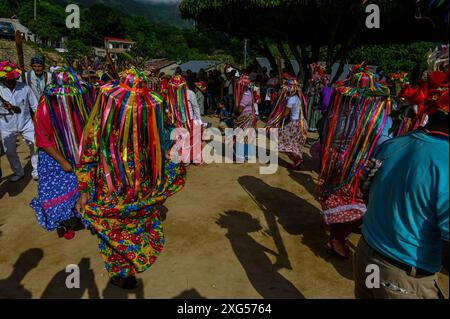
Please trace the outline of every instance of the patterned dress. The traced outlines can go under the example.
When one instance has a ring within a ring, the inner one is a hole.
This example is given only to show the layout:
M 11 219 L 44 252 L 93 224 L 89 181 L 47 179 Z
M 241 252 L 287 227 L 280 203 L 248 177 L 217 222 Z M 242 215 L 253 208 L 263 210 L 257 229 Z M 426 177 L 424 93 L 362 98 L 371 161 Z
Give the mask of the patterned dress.
M 303 145 L 305 144 L 307 137 L 307 129 L 308 127 L 302 111 L 301 100 L 298 96 L 294 96 L 289 98 L 287 103 L 287 107 L 291 109 L 291 113 L 297 110 L 299 119 L 292 119 L 292 114 L 290 121 L 282 126 L 279 132 L 279 151 L 281 152 L 292 153 L 301 159 L 303 158 Z
M 79 196 L 77 188 L 77 180 L 75 174 L 66 172 L 62 170 L 60 164 L 45 152 L 41 150 L 39 152 L 38 171 L 39 175 L 38 192 L 38 196 L 31 201 L 30 206 L 35 212 L 37 220 L 42 227 L 49 231 L 53 231 L 60 227 L 61 223 L 79 215 L 74 208 Z

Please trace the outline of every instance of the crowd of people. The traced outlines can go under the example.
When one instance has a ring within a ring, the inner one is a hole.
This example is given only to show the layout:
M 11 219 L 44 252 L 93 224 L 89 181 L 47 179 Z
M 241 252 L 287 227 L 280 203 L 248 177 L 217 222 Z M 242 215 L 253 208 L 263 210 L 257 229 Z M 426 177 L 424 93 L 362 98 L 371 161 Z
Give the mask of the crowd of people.
M 9 181 L 14 182 L 25 176 L 16 151 L 16 136 L 22 135 L 30 149 L 33 177 L 38 180 L 38 193 L 30 205 L 43 229 L 58 232 L 59 236 L 71 240 L 77 231 L 87 228 L 99 239 L 99 249 L 112 283 L 125 289 L 134 289 L 137 283 L 135 275 L 150 268 L 163 248 L 164 238 L 158 206 L 184 187 L 187 167 L 190 163 L 202 165 L 201 145 L 196 145 L 203 130 L 209 126 L 202 117 L 206 115 L 219 116 L 221 129 L 232 128 L 250 131 L 257 129 L 261 119 L 267 131 L 279 129 L 278 149 L 291 159 L 288 169 L 301 170 L 308 131 L 318 131 L 318 139 L 311 147 L 311 155 L 320 168 L 319 196 L 325 222 L 330 230 L 326 250 L 337 258 L 349 259 L 352 255 L 346 239 L 352 233 L 363 233 L 354 257 L 355 292 L 356 298 L 442 298 L 435 277 L 443 265 L 448 270 L 448 223 L 449 207 L 448 184 L 449 155 L 448 134 L 448 46 L 440 46 L 428 57 L 429 68 L 418 83 L 409 82 L 406 73 L 392 74 L 384 79 L 373 73 L 363 64 L 354 66 L 346 80 L 332 84 L 321 64 L 311 65 L 312 75 L 304 93 L 298 78 L 287 72 L 240 70 L 227 65 L 223 70 L 193 72 L 177 69 L 174 75 L 156 74 L 155 70 L 141 71 L 133 67 L 116 74 L 109 67 L 104 78 L 88 83 L 68 67 L 61 67 L 50 73 L 44 72 L 45 62 L 41 56 L 31 60 L 32 71 L 26 73 L 20 83 L 22 72 L 12 61 L 0 61 L 0 132 L 13 173 Z M 177 141 L 170 138 L 178 128 L 187 133 L 188 155 L 183 148 L 178 152 L 185 160 L 174 162 L 172 150 Z M 248 137 L 233 140 L 236 163 L 243 163 L 251 157 Z M 377 265 L 380 269 L 381 285 L 375 289 L 366 286 L 366 265 Z

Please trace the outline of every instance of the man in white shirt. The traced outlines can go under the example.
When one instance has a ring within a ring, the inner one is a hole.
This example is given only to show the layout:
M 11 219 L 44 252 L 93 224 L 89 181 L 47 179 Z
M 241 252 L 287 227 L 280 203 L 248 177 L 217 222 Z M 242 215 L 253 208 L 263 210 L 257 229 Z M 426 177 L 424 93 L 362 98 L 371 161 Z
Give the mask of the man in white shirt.
M 31 89 L 26 83 L 18 82 L 21 72 L 12 62 L 7 62 L 9 67 L 12 71 L 2 72 L 0 76 L 0 132 L 6 154 L 12 170 L 14 174 L 9 178 L 11 182 L 16 182 L 25 176 L 25 173 L 17 153 L 16 144 L 18 134 L 23 136 L 30 150 L 31 162 L 33 168 L 32 177 L 36 180 L 38 179 L 37 166 L 38 158 L 34 151 L 34 126 L 30 112 L 30 109 L 35 112 L 38 105 L 38 101 Z M 5 64 L 4 60 L 0 64 Z
M 43 93 L 45 88 L 51 81 L 51 74 L 44 71 L 45 65 L 45 58 L 42 56 L 36 56 L 31 59 L 32 70 L 27 72 L 26 71 L 25 80 L 28 85 L 32 90 L 37 100 L 39 101 Z

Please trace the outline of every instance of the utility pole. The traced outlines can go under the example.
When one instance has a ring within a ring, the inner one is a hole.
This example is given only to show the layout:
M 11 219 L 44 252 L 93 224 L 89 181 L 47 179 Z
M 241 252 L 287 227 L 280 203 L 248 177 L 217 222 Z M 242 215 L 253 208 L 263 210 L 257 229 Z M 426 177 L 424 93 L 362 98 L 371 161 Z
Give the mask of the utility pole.
M 244 42 L 244 67 L 247 68 L 247 39 L 245 39 Z
M 37 0 L 34 0 L 34 20 L 38 19 L 37 18 Z

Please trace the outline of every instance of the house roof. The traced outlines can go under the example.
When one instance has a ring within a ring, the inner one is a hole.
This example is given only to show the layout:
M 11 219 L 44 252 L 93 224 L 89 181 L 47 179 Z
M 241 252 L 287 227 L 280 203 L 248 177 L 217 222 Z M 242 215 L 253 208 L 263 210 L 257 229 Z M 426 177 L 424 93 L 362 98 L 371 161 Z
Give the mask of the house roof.
M 195 73 L 197 73 L 202 69 L 207 70 L 217 66 L 218 65 L 222 64 L 223 63 L 219 61 L 205 60 L 196 60 L 192 61 L 189 61 L 180 65 L 180 68 L 184 71 L 190 70 Z
M 135 41 L 124 39 L 112 37 L 105 37 L 104 39 L 107 41 L 121 42 L 126 43 L 135 43 Z
M 174 61 L 163 58 L 159 59 L 152 59 L 146 62 L 145 65 L 145 66 L 147 69 L 152 68 L 158 70 L 162 69 L 168 66 L 176 64 L 176 62 Z

